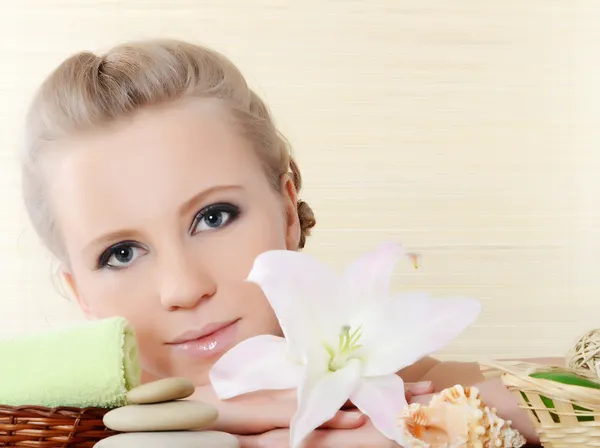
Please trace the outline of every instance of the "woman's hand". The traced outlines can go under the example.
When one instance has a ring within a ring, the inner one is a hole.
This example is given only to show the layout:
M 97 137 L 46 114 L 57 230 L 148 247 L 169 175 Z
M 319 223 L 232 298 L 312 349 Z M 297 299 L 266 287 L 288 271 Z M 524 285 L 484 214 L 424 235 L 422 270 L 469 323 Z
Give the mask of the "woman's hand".
M 319 429 L 310 434 L 305 441 L 302 446 L 309 448 L 396 448 L 401 446 L 384 437 L 369 421 L 357 429 Z M 276 429 L 263 434 L 247 436 L 238 436 L 242 448 L 289 448 L 290 436 L 289 429 L 285 428 L 283 429 Z
M 297 402 L 297 390 L 263 391 L 247 394 L 224 401 L 218 400 L 211 386 L 198 387 L 190 399 L 202 401 L 212 404 L 218 409 L 219 413 L 218 419 L 211 429 L 227 432 L 237 435 L 260 435 L 279 428 L 289 428 L 290 422 L 296 410 Z M 356 429 L 365 424 L 368 420 L 364 415 L 353 407 L 351 403 L 347 403 L 332 419 L 324 424 L 321 428 L 331 430 Z M 433 386 L 429 381 L 420 383 L 406 383 L 406 390 L 407 400 L 420 395 L 429 393 L 433 391 Z
M 263 391 L 247 394 L 224 401 L 218 400 L 211 386 L 204 386 L 196 389 L 195 393 L 189 399 L 202 401 L 213 405 L 219 410 L 219 417 L 211 429 L 226 432 L 237 435 L 260 434 L 279 428 L 289 428 L 290 422 L 296 410 L 297 395 L 295 390 Z M 349 408 L 340 411 L 329 421 L 324 424 L 322 428 L 352 429 L 359 427 L 368 420 L 364 415 L 355 409 Z
M 511 420 L 511 424 L 512 428 L 518 430 L 526 439 L 528 444 L 537 445 L 539 442 L 539 437 L 527 412 L 519 407 L 517 402 L 512 393 L 503 384 L 501 379 L 496 379 L 486 380 L 473 385 L 480 390 L 482 401 L 491 408 L 496 408 L 499 416 L 507 420 Z M 426 405 L 430 402 L 433 394 L 427 394 L 414 397 L 412 402 L 417 402 Z
M 405 388 L 406 396 L 406 400 L 410 403 L 422 396 L 427 396 L 434 393 L 435 388 L 433 382 L 429 381 L 420 381 L 422 382 L 410 383 L 406 383 Z

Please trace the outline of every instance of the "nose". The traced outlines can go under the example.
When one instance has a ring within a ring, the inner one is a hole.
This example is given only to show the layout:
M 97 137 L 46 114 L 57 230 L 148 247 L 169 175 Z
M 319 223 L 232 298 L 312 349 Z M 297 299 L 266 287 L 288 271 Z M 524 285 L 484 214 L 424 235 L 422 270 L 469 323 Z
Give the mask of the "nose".
M 164 308 L 168 310 L 185 309 L 191 309 L 197 306 L 204 300 L 210 298 L 215 295 L 217 289 L 217 285 L 215 280 L 208 270 L 204 266 L 200 266 L 196 260 L 191 260 L 181 255 L 174 257 L 170 257 L 168 262 L 163 263 L 161 271 L 161 285 L 160 289 L 161 303 Z

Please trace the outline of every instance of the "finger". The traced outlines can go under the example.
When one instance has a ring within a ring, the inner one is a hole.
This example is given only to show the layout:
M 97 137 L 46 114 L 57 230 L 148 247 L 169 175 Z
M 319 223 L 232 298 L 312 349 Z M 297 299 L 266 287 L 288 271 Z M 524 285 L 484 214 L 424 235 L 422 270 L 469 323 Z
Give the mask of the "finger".
M 413 396 L 411 402 L 414 403 L 419 403 L 423 405 L 429 405 L 430 402 L 433 395 L 431 394 L 424 394 L 426 395 L 421 395 Z
M 238 440 L 240 447 L 241 448 L 261 448 L 260 446 L 259 437 L 261 436 L 236 436 Z
M 254 435 L 252 436 L 237 436 L 239 443 L 240 448 L 268 448 L 273 445 L 272 442 L 267 441 L 263 440 L 265 436 L 261 435 Z
M 411 391 L 407 389 L 405 392 L 405 397 L 406 401 L 410 403 L 412 399 L 413 395 Z
M 295 411 L 294 406 L 279 406 L 271 404 L 271 407 L 265 406 L 264 403 L 251 403 L 247 406 L 242 403 L 222 403 L 217 420 L 211 429 L 241 435 L 246 435 L 261 434 L 277 428 L 288 428 Z M 258 404 L 263 404 L 261 411 L 256 411 L 262 407 L 256 405 Z
M 332 419 L 324 423 L 320 428 L 335 429 L 354 429 L 359 427 L 366 423 L 367 419 L 365 415 L 358 411 L 339 411 Z
M 416 395 L 421 395 L 434 393 L 434 384 L 430 381 L 421 381 L 423 382 L 409 383 L 405 383 L 406 390 L 410 392 L 413 396 Z
M 326 430 L 318 429 L 309 434 L 301 446 L 303 448 L 329 448 L 333 447 L 354 448 L 384 448 L 399 447 L 396 443 L 386 438 L 379 431 L 368 425 L 363 428 L 354 431 L 338 430 Z M 288 445 L 281 445 L 286 447 Z
M 248 435 L 261 434 L 277 428 L 287 428 L 296 410 L 296 401 L 293 391 L 261 391 L 218 402 L 219 417 L 211 429 L 227 432 L 239 435 Z
M 266 448 L 269 446 L 264 444 L 261 440 L 262 435 L 255 435 L 253 436 L 237 436 L 239 442 L 240 448 Z
M 262 434 L 247 436 L 237 436 L 241 448 L 285 448 L 289 447 L 289 443 L 290 437 L 288 429 L 276 429 Z

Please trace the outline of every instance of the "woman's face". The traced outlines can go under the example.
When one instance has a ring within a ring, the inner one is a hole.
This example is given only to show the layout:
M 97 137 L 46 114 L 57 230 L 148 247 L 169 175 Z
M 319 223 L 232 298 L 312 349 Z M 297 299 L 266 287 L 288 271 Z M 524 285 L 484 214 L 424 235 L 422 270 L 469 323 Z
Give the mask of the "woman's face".
M 104 318 L 117 315 L 126 317 L 136 329 L 144 369 L 148 378 L 184 375 L 200 385 L 206 383 L 208 370 L 218 357 L 238 342 L 259 334 L 279 334 L 280 329 L 271 308 L 258 287 L 245 281 L 256 256 L 265 250 L 297 248 L 300 230 L 295 206 L 296 194 L 290 181 L 284 178 L 283 193 L 279 193 L 268 183 L 252 145 L 239 136 L 217 108 L 197 103 L 143 112 L 111 129 L 63 142 L 49 159 L 49 194 L 68 257 L 67 280 L 73 288 L 83 310 L 89 318 Z

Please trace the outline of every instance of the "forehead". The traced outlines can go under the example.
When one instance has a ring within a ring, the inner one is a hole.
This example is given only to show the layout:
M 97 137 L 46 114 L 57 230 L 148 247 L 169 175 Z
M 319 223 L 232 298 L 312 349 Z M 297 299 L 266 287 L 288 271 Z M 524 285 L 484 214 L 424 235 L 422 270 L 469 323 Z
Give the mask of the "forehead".
M 255 156 L 250 144 L 240 136 L 231 122 L 221 110 L 200 104 L 187 104 L 143 111 L 130 120 L 119 122 L 109 129 L 104 129 L 60 143 L 62 159 L 58 165 L 69 178 L 81 181 L 89 178 L 89 174 L 99 174 L 93 177 L 103 181 L 105 174 L 121 172 L 126 168 L 131 180 L 135 179 L 143 180 L 158 172 L 167 176 L 174 173 L 180 175 L 187 171 L 202 172 L 203 177 L 210 179 L 214 171 L 219 168 L 228 168 L 222 172 L 218 172 L 218 177 L 230 174 L 232 177 L 249 172 L 244 167 L 245 163 L 252 162 L 252 166 L 256 165 Z
M 214 108 L 195 104 L 189 104 L 168 108 L 144 111 L 128 121 L 119 123 L 111 129 L 101 130 L 60 143 L 60 149 L 50 162 L 49 181 L 52 202 L 58 215 L 69 215 L 73 218 L 101 221 L 114 214 L 133 220 L 143 220 L 157 213 L 176 209 L 183 201 L 205 189 L 222 185 L 240 185 L 250 188 L 264 178 L 259 161 L 249 142 L 242 138 L 224 114 Z

